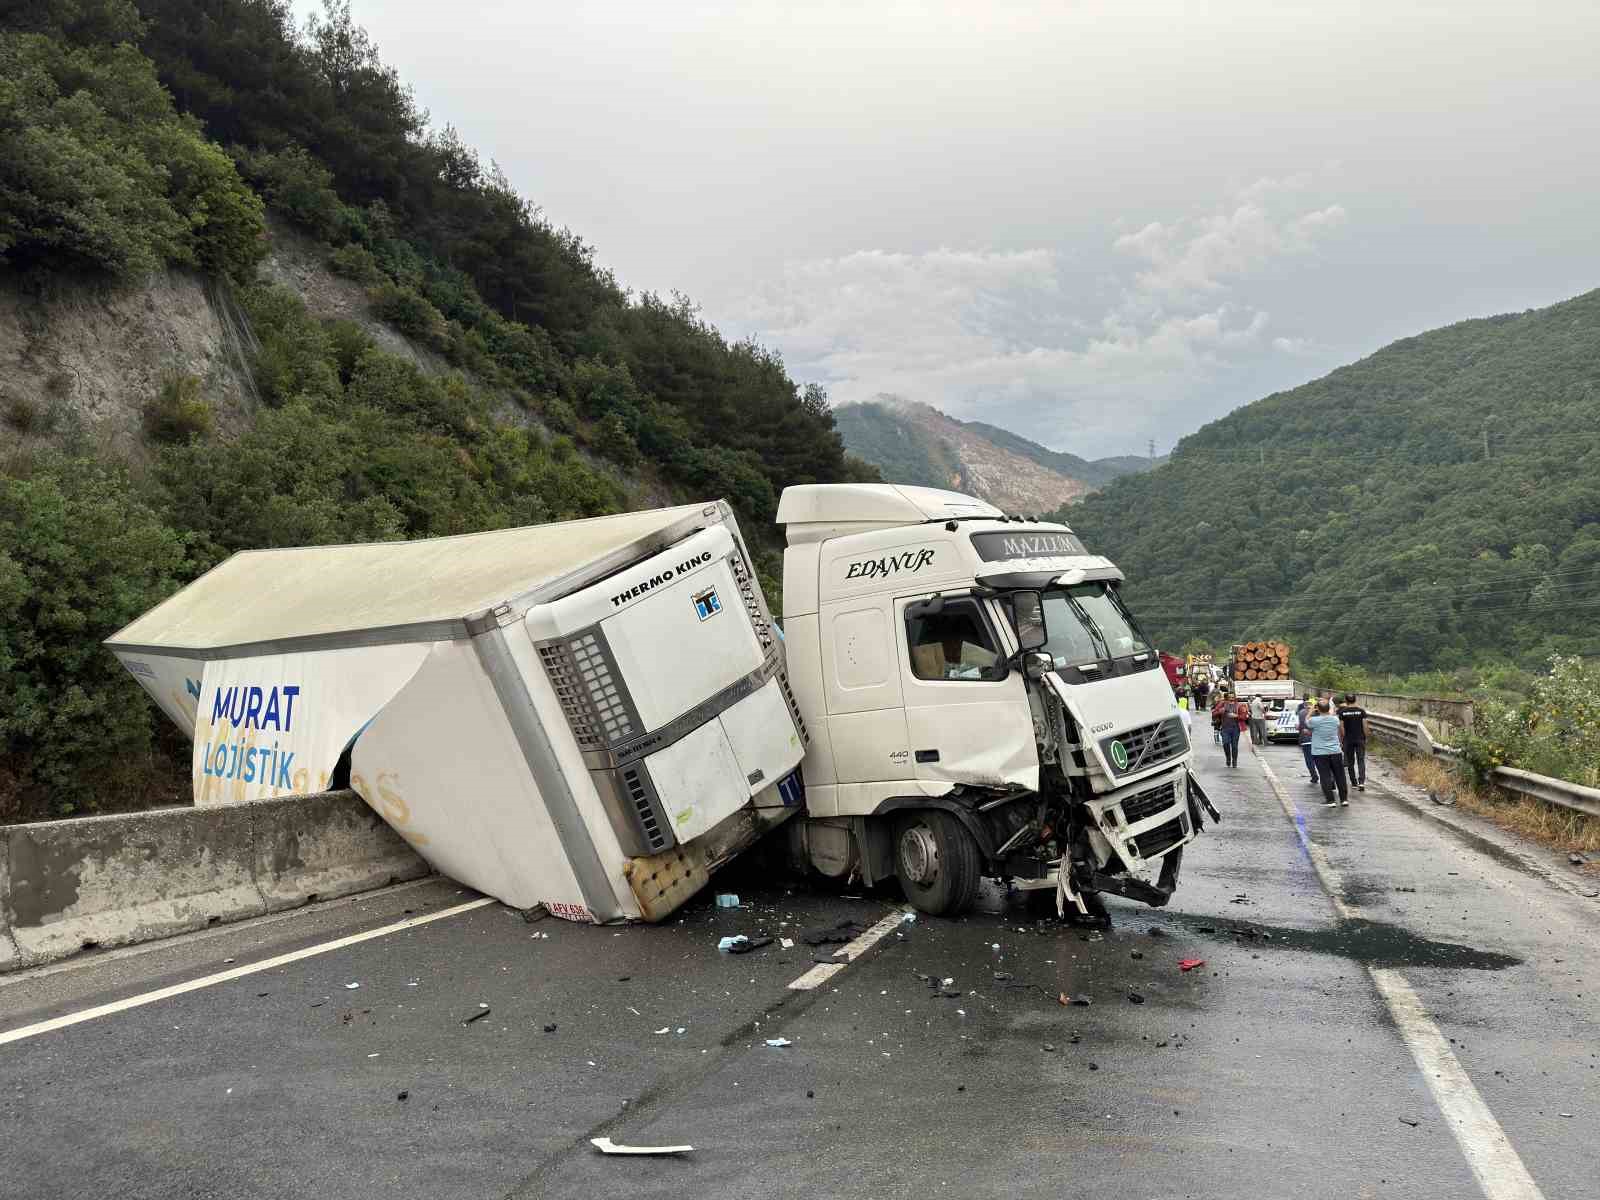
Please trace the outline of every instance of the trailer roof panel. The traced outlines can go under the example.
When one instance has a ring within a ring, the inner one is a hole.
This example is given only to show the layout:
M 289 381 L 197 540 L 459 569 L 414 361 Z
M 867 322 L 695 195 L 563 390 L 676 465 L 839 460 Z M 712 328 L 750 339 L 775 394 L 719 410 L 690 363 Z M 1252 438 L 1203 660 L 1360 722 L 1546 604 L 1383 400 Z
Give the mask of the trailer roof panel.
M 573 521 L 413 541 L 240 551 L 106 640 L 109 647 L 203 651 L 275 643 L 438 640 L 441 628 L 565 579 L 580 587 L 660 547 L 650 544 L 677 526 L 686 531 L 720 521 L 717 505 L 698 504 Z

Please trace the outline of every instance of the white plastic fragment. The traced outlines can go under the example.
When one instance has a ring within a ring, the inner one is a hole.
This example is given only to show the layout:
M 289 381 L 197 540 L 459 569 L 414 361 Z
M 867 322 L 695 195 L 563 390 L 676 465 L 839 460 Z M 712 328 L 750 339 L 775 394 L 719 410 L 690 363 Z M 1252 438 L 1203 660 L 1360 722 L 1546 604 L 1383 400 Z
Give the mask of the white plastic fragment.
M 652 1032 L 656 1035 L 665 1035 L 671 1032 L 671 1027 L 663 1027 Z
M 738 935 L 734 936 L 721 938 L 718 945 L 719 951 L 726 953 L 731 951 L 733 947 L 748 943 L 749 939 L 746 935 Z
M 357 989 L 361 986 L 359 982 L 351 982 L 344 985 L 347 990 L 353 990 Z
M 905 911 L 902 916 L 902 923 L 907 924 L 915 924 L 918 915 L 913 911 Z
M 770 1047 L 777 1048 L 784 1048 L 793 1044 L 788 1038 L 778 1037 L 780 1038 L 767 1039 L 765 1044 Z
M 740 907 L 740 899 L 738 895 L 733 893 L 722 893 L 716 895 L 715 900 L 716 906 L 720 908 L 736 908 Z
M 780 938 L 780 945 L 782 949 L 792 949 L 795 943 L 791 938 Z
M 591 1138 L 591 1143 L 602 1153 L 608 1155 L 673 1155 L 692 1152 L 694 1148 L 689 1145 L 665 1146 L 631 1146 L 614 1143 L 607 1137 Z

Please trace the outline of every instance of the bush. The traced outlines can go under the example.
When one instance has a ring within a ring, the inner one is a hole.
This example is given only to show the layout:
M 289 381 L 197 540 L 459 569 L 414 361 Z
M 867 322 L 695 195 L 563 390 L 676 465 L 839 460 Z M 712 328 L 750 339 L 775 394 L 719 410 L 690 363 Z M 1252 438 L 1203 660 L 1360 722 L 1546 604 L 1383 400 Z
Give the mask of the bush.
M 171 374 L 164 380 L 156 396 L 147 403 L 144 410 L 144 422 L 147 435 L 154 441 L 162 443 L 178 443 L 209 435 L 214 423 L 211 405 L 201 397 L 202 381 L 196 376 L 188 374 Z
M 0 398 L 0 409 L 3 413 L 5 423 L 21 435 L 48 433 L 53 425 L 52 414 L 49 409 L 33 398 L 21 395 L 6 395 Z
M 448 326 L 442 313 L 423 296 L 411 288 L 385 282 L 370 290 L 369 297 L 375 314 L 403 334 L 433 350 L 443 352 L 448 346 Z
M 0 696 L 0 742 L 22 803 L 12 805 L 19 816 L 55 816 L 98 807 L 114 792 L 110 785 L 151 752 L 156 716 L 135 681 L 100 642 L 171 593 L 186 574 L 184 541 L 140 498 L 125 474 L 95 460 L 45 456 L 28 478 L 0 478 Z
M 335 274 L 351 279 L 367 288 L 377 287 L 385 281 L 385 277 L 374 256 L 363 246 L 351 243 L 334 250 L 328 257 L 327 264 Z
M 642 457 L 638 446 L 620 415 L 613 412 L 600 421 L 593 436 L 593 445 L 596 452 L 628 470 L 637 469 Z
M 1474 706 L 1474 728 L 1462 734 L 1457 745 L 1474 779 L 1482 783 L 1498 765 L 1514 767 L 1590 786 L 1600 786 L 1600 669 L 1576 657 L 1552 656 L 1549 674 L 1534 681 L 1526 700 L 1514 705 L 1492 700 Z
M 302 147 L 294 146 L 275 152 L 260 148 L 250 149 L 234 146 L 229 150 L 240 171 L 273 208 L 320 240 L 334 242 L 341 240 L 343 207 L 333 186 L 333 175 Z

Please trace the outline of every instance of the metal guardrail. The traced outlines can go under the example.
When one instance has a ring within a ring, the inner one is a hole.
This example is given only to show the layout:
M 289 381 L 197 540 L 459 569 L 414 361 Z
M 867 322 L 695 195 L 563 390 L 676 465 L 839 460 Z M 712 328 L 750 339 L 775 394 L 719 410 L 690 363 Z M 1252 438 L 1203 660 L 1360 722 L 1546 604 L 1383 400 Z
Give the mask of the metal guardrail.
M 1591 816 L 1600 817 L 1600 790 L 1514 768 L 1498 767 L 1490 774 L 1492 783 L 1503 790 L 1532 797 L 1544 802 Z M 1368 711 L 1368 726 L 1375 735 L 1408 745 L 1419 753 L 1459 762 L 1459 753 L 1453 748 L 1435 742 L 1425 726 L 1413 719 Z

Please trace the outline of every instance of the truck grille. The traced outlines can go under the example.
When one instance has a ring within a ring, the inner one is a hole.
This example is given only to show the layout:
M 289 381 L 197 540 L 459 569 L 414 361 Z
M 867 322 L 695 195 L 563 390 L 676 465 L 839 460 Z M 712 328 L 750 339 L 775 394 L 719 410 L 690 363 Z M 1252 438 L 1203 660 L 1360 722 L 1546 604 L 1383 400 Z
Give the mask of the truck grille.
M 1102 740 L 1100 744 L 1107 761 L 1111 763 L 1115 774 L 1145 769 L 1183 754 L 1189 747 L 1180 716 L 1173 716 L 1162 721 L 1135 728 Z M 1114 748 L 1114 743 L 1120 743 L 1122 750 L 1121 759 L 1127 766 L 1118 766 L 1119 757 Z
M 595 632 L 589 631 L 562 642 L 549 643 L 538 647 L 541 661 L 580 747 L 585 750 L 601 749 L 634 736 L 639 730 L 629 699 L 612 665 L 608 650 Z
M 1121 802 L 1126 824 L 1131 825 L 1159 813 L 1177 803 L 1177 788 L 1174 782 L 1170 781 L 1158 787 L 1140 792 Z
M 628 799 L 637 814 L 639 829 L 651 853 L 662 851 L 670 844 L 659 803 L 656 799 L 653 786 L 648 776 L 635 764 L 623 769 L 621 775 Z
M 731 564 L 736 583 L 751 623 L 764 653 L 773 648 L 774 634 L 763 612 L 763 607 L 757 593 L 755 580 L 741 555 L 736 549 L 731 556 Z
M 1148 858 L 1161 853 L 1183 840 L 1184 834 L 1182 823 L 1179 819 L 1175 819 L 1138 836 L 1134 840 L 1142 857 Z

